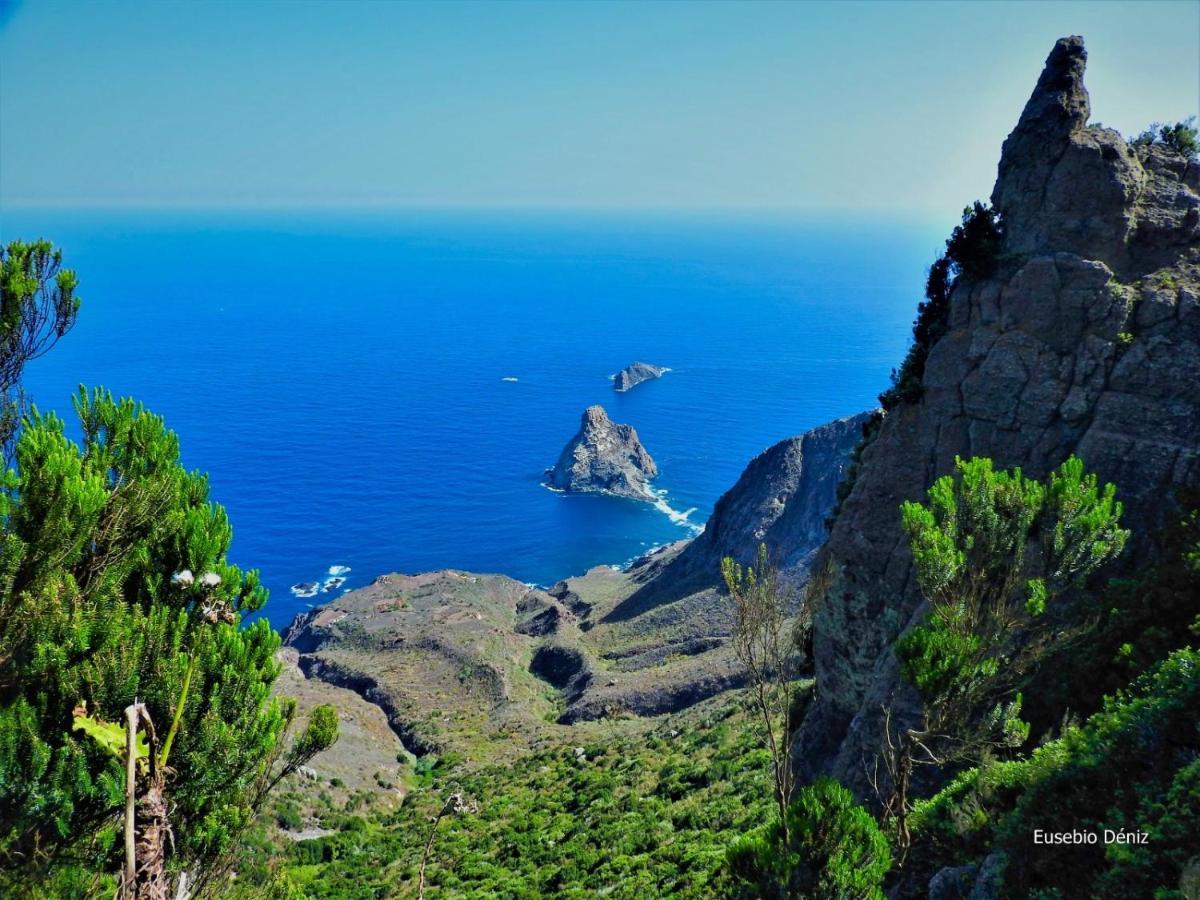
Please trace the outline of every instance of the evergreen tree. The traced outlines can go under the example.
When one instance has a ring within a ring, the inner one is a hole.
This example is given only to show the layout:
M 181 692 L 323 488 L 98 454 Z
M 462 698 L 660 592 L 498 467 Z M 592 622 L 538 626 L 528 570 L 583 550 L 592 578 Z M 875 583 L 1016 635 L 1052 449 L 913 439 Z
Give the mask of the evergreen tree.
M 786 813 L 787 826 L 777 820 L 760 832 L 746 836 L 735 843 L 729 851 L 729 868 L 753 897 L 768 898 L 867 900 L 883 900 L 881 885 L 892 863 L 888 841 L 868 811 L 856 803 L 851 792 L 832 779 L 822 778 L 798 790 Z
M 74 404 L 83 437 L 78 445 L 67 438 L 61 419 L 32 409 L 25 415 L 13 444 L 15 467 L 0 474 L 0 895 L 69 896 L 98 892 L 122 866 L 120 841 L 126 780 L 121 750 L 105 738 L 135 705 L 166 740 L 154 748 L 158 786 L 169 796 L 170 868 L 202 874 L 223 857 L 277 780 L 337 739 L 333 709 L 317 708 L 306 732 L 288 747 L 285 735 L 296 705 L 271 696 L 279 637 L 262 618 L 242 628 L 241 617 L 261 608 L 267 596 L 254 571 L 244 572 L 226 560 L 232 532 L 223 508 L 209 500 L 207 478 L 181 466 L 177 437 L 135 401 L 81 388 Z M 43 243 L 10 245 L 4 253 L 0 321 L 0 381 L 10 425 L 24 363 L 44 351 L 72 325 L 77 309 L 74 274 L 60 269 L 61 255 Z
M 74 325 L 81 302 L 75 295 L 76 277 L 73 271 L 61 268 L 62 254 L 47 241 L 28 243 L 14 241 L 0 248 L 0 444 L 7 453 L 26 401 L 19 387 L 25 364 L 46 352 Z

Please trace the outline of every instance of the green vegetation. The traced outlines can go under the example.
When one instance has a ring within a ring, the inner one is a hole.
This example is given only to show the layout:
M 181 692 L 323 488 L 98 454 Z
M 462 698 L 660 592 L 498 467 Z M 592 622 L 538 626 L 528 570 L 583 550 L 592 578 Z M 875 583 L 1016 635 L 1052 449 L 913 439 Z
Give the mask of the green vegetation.
M 1020 719 L 1023 687 L 1041 662 L 1071 636 L 1051 609 L 1063 595 L 1123 549 L 1129 533 L 1118 526 L 1122 509 L 1112 484 L 1099 488 L 1095 476 L 1084 473 L 1082 461 L 1072 456 L 1043 483 L 1025 478 L 1019 469 L 997 473 L 990 459 L 957 460 L 955 475 L 942 477 L 928 491 L 928 505 L 910 502 L 901 505 L 902 524 L 910 540 L 917 579 L 930 610 L 927 620 L 900 638 L 894 648 L 904 678 L 918 690 L 922 704 L 922 724 L 896 734 L 886 721 L 884 759 L 894 787 L 885 812 L 896 820 L 901 857 L 911 842 L 906 820 L 914 766 L 978 762 L 987 751 L 1020 746 L 1029 736 L 1029 726 Z
M 1153 123 L 1145 130 L 1130 140 L 1131 145 L 1137 147 L 1148 146 L 1156 144 L 1165 146 L 1189 159 L 1200 156 L 1200 135 L 1195 125 L 1196 117 L 1192 116 L 1173 124 Z
M 940 865 L 962 864 L 997 849 L 1006 854 L 1005 896 L 1185 899 L 1179 888 L 1183 874 L 1198 852 L 1196 837 L 1200 832 L 1200 736 L 1195 715 L 1200 706 L 1200 652 L 1180 649 L 1105 702 L 1102 710 L 1023 760 L 991 763 L 966 771 L 930 800 L 918 803 L 912 817 L 914 831 L 928 858 Z M 1032 842 L 1035 828 L 1046 832 L 1105 831 L 1145 832 L 1146 844 L 1045 845 Z
M 892 863 L 888 842 L 871 815 L 856 803 L 849 791 L 831 779 L 823 778 L 798 790 L 787 814 L 787 829 L 778 821 L 739 840 L 730 850 L 729 859 L 732 872 L 752 890 L 752 896 L 821 900 L 832 897 L 867 900 L 882 900 L 881 884 Z
M 127 804 L 137 800 L 139 825 L 126 839 L 154 843 L 161 863 L 165 827 L 171 831 L 171 870 L 189 869 L 194 883 L 226 855 L 274 782 L 337 736 L 332 709 L 316 715 L 290 753 L 282 739 L 295 707 L 269 696 L 279 668 L 273 657 L 280 639 L 264 620 L 239 628 L 241 616 L 262 607 L 267 597 L 254 572 L 243 572 L 225 559 L 232 532 L 223 509 L 209 500 L 206 478 L 181 466 L 177 437 L 156 417 L 131 400 L 81 389 L 74 402 L 83 442 L 68 440 L 62 420 L 32 409 L 23 419 L 14 444 L 15 468 L 0 475 L 0 827 L 0 892 L 8 896 L 66 896 L 108 891 L 126 853 L 118 840 Z M 42 351 L 75 320 L 74 277 L 47 244 L 10 244 L 5 253 L 2 286 L 3 340 L 26 360 Z M 136 789 L 127 789 L 123 732 L 126 720 L 140 747 Z M 20 365 L 5 368 L 5 378 L 19 378 Z
M 25 365 L 48 351 L 75 323 L 81 301 L 75 295 L 77 280 L 74 271 L 61 268 L 62 254 L 47 241 L 29 243 L 14 241 L 0 248 L 0 443 L 8 461 L 11 442 L 27 402 L 19 386 Z
M 74 279 L 50 245 L 13 243 L 3 251 L 0 303 L 1 438 L 14 463 L 0 475 L 0 894 L 18 897 L 112 896 L 162 897 L 185 871 L 196 896 L 265 897 L 662 897 L 882 898 L 886 877 L 890 896 L 917 896 L 939 868 L 999 859 L 1007 896 L 1183 899 L 1200 827 L 1200 495 L 1182 492 L 1151 564 L 1097 589 L 1089 580 L 1122 553 L 1128 539 L 1114 485 L 1101 485 L 1074 456 L 1039 481 L 981 458 L 966 460 L 899 511 L 928 615 L 894 643 L 895 660 L 920 707 L 907 728 L 885 708 L 880 753 L 887 776 L 876 817 L 836 780 L 797 785 L 790 736 L 811 684 L 801 681 L 802 644 L 827 571 L 818 572 L 799 607 L 763 548 L 749 568 L 722 561 L 733 612 L 732 648 L 751 676 L 747 692 L 664 719 L 608 722 L 580 747 L 549 747 L 468 763 L 459 752 L 399 758 L 350 792 L 337 777 L 320 784 L 303 765 L 338 739 L 338 715 L 329 705 L 312 708 L 303 732 L 289 740 L 296 703 L 271 697 L 279 638 L 264 621 L 241 622 L 267 600 L 256 576 L 227 563 L 231 526 L 202 475 L 182 468 L 176 435 L 134 401 L 80 388 L 75 404 L 82 440 L 70 441 L 63 422 L 28 405 L 19 388 L 22 367 L 70 329 L 78 309 Z M 959 278 L 987 279 L 997 266 L 1003 234 L 994 212 L 976 202 L 931 270 L 911 349 L 884 407 L 919 399 L 928 351 L 948 328 L 950 293 Z M 1105 830 L 1147 834 L 1140 843 L 1034 844 L 1034 831 Z M 1178 149 L 1189 139 L 1183 122 L 1150 138 Z M 466 689 L 480 677 L 477 667 L 463 663 L 450 679 Z M 920 765 L 944 788 L 921 800 Z M 880 428 L 878 415 L 864 425 L 864 443 Z
M 932 347 L 945 333 L 948 326 L 950 295 L 959 278 L 975 281 L 990 277 L 995 272 L 1003 240 L 1003 228 L 996 211 L 976 200 L 973 205 L 964 209 L 961 224 L 955 228 L 946 242 L 946 251 L 931 266 L 926 283 L 925 300 L 919 304 L 917 317 L 913 326 L 913 343 L 903 363 L 892 375 L 892 387 L 878 397 L 884 410 L 890 410 L 902 403 L 918 401 L 923 393 L 922 382 L 929 353 Z
M 1045 662 L 1045 674 L 1032 683 L 1028 708 L 1031 720 L 1043 730 L 1057 724 L 1065 709 L 1084 716 L 1099 709 L 1104 695 L 1111 695 L 1175 651 L 1195 642 L 1200 635 L 1200 491 L 1182 491 L 1176 501 L 1176 511 L 1156 536 L 1159 558 L 1151 565 L 1111 582 L 1099 592 L 1096 615 L 1086 643 L 1076 643 Z M 1062 672 L 1072 673 L 1070 678 L 1059 677 Z
M 773 806 L 769 754 L 758 746 L 750 712 L 728 704 L 723 708 L 660 721 L 654 733 L 638 732 L 583 746 L 581 756 L 570 747 L 533 752 L 511 764 L 482 766 L 474 770 L 435 764 L 427 787 L 414 788 L 397 812 L 349 816 L 349 810 L 318 803 L 313 815 L 321 827 L 337 830 L 335 834 L 293 844 L 272 839 L 262 828 L 247 843 L 247 854 L 239 863 L 239 886 L 244 896 L 258 898 L 270 890 L 293 890 L 310 897 L 415 896 L 421 857 L 432 820 L 451 791 L 459 791 L 479 809 L 442 819 L 426 873 L 429 897 L 590 897 L 602 893 L 615 898 L 680 897 L 706 898 L 730 893 L 734 887 L 725 865 L 729 845 L 767 820 Z

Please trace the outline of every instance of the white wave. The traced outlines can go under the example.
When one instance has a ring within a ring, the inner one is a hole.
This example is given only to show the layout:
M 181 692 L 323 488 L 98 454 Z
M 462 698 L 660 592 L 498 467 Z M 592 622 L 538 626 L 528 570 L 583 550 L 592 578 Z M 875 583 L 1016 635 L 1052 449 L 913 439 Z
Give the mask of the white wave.
M 690 515 L 695 512 L 697 508 L 693 507 L 683 511 L 676 510 L 666 501 L 667 491 L 650 489 L 652 497 L 651 502 L 657 509 L 667 515 L 673 523 L 689 529 L 693 535 L 698 534 L 703 530 L 703 526 L 697 525 L 689 520 Z
M 676 524 L 688 529 L 693 536 L 700 534 L 704 529 L 703 525 L 690 522 L 690 515 L 696 511 L 698 507 L 693 507 L 683 511 L 676 510 L 666 501 L 667 491 L 647 487 L 648 494 L 644 499 L 667 516 Z M 568 491 L 553 486 L 547 482 L 540 482 L 542 487 L 556 494 L 565 495 Z M 586 492 L 611 496 L 607 492 L 599 491 Z
M 305 583 L 299 583 L 291 586 L 290 591 L 294 596 L 301 598 L 308 598 L 315 597 L 320 589 L 320 585 L 315 582 L 307 582 Z
M 342 576 L 351 572 L 351 567 L 343 565 L 334 565 L 329 567 L 328 574 L 332 576 Z
M 512 376 L 504 376 L 499 380 L 506 382 L 514 383 L 519 381 L 518 377 Z

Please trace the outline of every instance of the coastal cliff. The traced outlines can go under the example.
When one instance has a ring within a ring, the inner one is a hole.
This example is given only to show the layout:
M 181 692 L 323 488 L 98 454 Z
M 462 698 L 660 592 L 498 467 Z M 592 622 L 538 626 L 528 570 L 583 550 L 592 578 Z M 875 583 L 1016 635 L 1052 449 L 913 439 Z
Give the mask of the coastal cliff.
M 898 511 L 901 501 L 920 499 L 933 480 L 951 471 L 956 457 L 986 456 L 1040 478 L 1074 452 L 1101 480 L 1115 483 L 1138 544 L 1128 556 L 1153 559 L 1152 535 L 1178 486 L 1195 484 L 1200 475 L 1200 328 L 1200 167 L 1184 155 L 1152 142 L 1132 148 L 1116 131 L 1087 124 L 1091 106 L 1083 83 L 1086 55 L 1081 37 L 1058 41 L 1016 127 L 1004 144 L 992 202 L 1004 230 L 995 270 L 989 277 L 960 276 L 951 290 L 946 331 L 930 347 L 919 396 L 894 405 L 862 451 L 857 474 L 822 554 L 832 574 L 813 628 L 817 696 L 796 734 L 803 778 L 828 773 L 868 794 L 864 764 L 879 750 L 880 706 L 890 703 L 902 711 L 910 690 L 901 683 L 890 645 L 924 613 Z
M 701 570 L 719 577 L 721 558 L 730 556 L 743 563 L 752 562 L 761 543 L 778 554 L 776 561 L 784 570 L 804 570 L 827 537 L 826 521 L 837 501 L 837 490 L 850 463 L 852 451 L 861 439 L 863 427 L 875 413 L 867 412 L 841 418 L 775 444 L 753 459 L 733 486 L 718 501 L 705 530 L 682 551 L 670 571 L 676 575 Z
M 601 405 L 590 406 L 583 414 L 579 432 L 566 444 L 555 466 L 546 471 L 551 487 L 570 492 L 599 492 L 632 499 L 654 501 L 648 482 L 658 474 L 657 466 L 638 438 L 636 430 L 630 425 L 613 423 Z
M 475 738 L 515 728 L 530 741 L 543 737 L 547 703 L 530 684 L 532 679 L 550 686 L 563 709 L 551 718 L 570 725 L 610 717 L 616 710 L 648 717 L 682 710 L 746 682 L 729 644 L 732 608 L 718 589 L 721 557 L 752 558 L 760 542 L 787 550 L 786 562 L 793 576 L 802 580 L 813 555 L 823 542 L 839 484 L 871 412 L 830 422 L 774 445 L 756 457 L 717 504 L 704 534 L 648 554 L 620 572 L 603 565 L 542 590 L 500 576 L 448 571 L 411 576 L 394 574 L 296 617 L 283 639 L 314 691 L 318 682 L 354 691 L 382 710 L 394 734 L 418 754 L 465 746 L 469 729 L 436 729 L 430 710 L 456 709 L 455 721 L 470 722 Z M 604 446 L 622 458 L 634 445 L 611 432 L 628 426 L 598 423 L 603 411 L 594 406 L 564 457 L 576 461 L 576 446 L 585 445 L 588 460 Z M 488 709 L 493 720 L 485 730 L 477 718 Z

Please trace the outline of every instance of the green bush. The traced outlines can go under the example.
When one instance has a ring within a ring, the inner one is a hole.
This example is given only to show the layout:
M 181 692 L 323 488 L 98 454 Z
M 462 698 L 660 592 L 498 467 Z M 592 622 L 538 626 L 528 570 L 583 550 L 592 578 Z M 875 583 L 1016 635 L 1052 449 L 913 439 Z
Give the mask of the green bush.
M 276 806 L 275 818 L 278 825 L 282 828 L 295 831 L 300 829 L 303 824 L 303 818 L 299 807 L 294 801 L 283 801 Z
M 1186 119 L 1173 124 L 1153 123 L 1145 130 L 1130 140 L 1130 144 L 1136 147 L 1157 144 L 1162 145 L 1190 159 L 1200 155 L 1200 134 L 1195 126 L 1196 116 L 1191 116 Z
M 1200 706 L 1200 651 L 1178 650 L 1110 699 L 1080 727 L 1068 728 L 1062 737 L 1037 749 L 1025 760 L 985 765 L 965 772 L 934 797 L 918 804 L 911 819 L 921 853 L 944 865 L 968 862 L 993 849 L 1003 850 L 1009 860 L 1005 874 L 1005 896 L 1051 896 L 1103 898 L 1152 897 L 1167 900 L 1184 897 L 1178 890 L 1184 873 L 1197 854 L 1196 835 L 1200 834 L 1200 734 L 1196 716 Z M 1034 845 L 1035 828 L 1046 832 L 1069 831 L 1096 832 L 1100 837 L 1095 845 Z M 1104 844 L 1103 830 L 1143 832 L 1149 836 L 1146 844 Z
M 478 811 L 446 817 L 440 824 L 427 871 L 429 897 L 480 898 L 592 897 L 605 892 L 615 900 L 650 897 L 707 898 L 729 895 L 733 886 L 724 859 L 733 836 L 748 833 L 766 821 L 771 805 L 767 752 L 758 747 L 743 710 L 726 719 L 717 711 L 676 723 L 680 734 L 635 734 L 585 742 L 587 763 L 578 762 L 569 746 L 537 750 L 500 764 L 429 769 L 430 786 L 413 788 L 399 808 L 386 813 L 377 824 L 364 809 L 365 828 L 355 831 L 344 822 L 337 833 L 293 848 L 270 828 L 263 829 L 288 867 L 287 874 L 308 897 L 416 896 L 416 875 L 432 819 L 450 791 L 459 791 L 478 804 Z M 260 871 L 239 866 L 239 884 L 251 897 L 260 884 L 248 881 Z
M 930 608 L 927 618 L 896 641 L 894 650 L 903 676 L 921 696 L 926 751 L 942 760 L 969 759 L 989 747 L 1014 747 L 1028 736 L 1028 727 L 1020 722 L 1021 689 L 1054 648 L 1065 643 L 1061 622 L 1046 609 L 1060 606 L 1064 595 L 1084 582 L 1093 571 L 1122 552 L 1130 533 L 1119 526 L 1122 509 L 1112 484 L 1101 486 L 1077 457 L 1069 457 L 1044 483 L 1024 477 L 1020 469 L 996 471 L 990 458 L 957 459 L 955 475 L 941 477 L 928 491 L 928 503 L 905 502 L 901 509 L 904 530 L 909 537 L 918 584 Z M 945 744 L 945 758 L 937 749 Z
M 929 270 L 925 293 L 926 299 L 918 305 L 918 313 L 913 325 L 913 342 L 900 368 L 892 372 L 892 386 L 878 397 L 881 405 L 887 412 L 903 402 L 914 402 L 922 397 L 924 372 L 929 352 L 938 339 L 943 336 L 948 326 L 949 314 L 949 297 L 953 284 L 951 276 L 951 261 L 944 255 L 936 260 Z
M 1114 693 L 1177 649 L 1195 644 L 1200 636 L 1200 491 L 1182 491 L 1176 499 L 1176 510 L 1153 539 L 1158 551 L 1153 565 L 1110 582 L 1099 595 L 1096 626 L 1087 644 L 1072 647 L 1048 661 L 1030 689 L 1030 702 L 1026 707 L 1035 726 L 1044 728 L 1058 723 L 1067 709 L 1085 717 L 1099 708 L 1103 696 Z M 1073 673 L 1071 678 L 1060 677 L 1063 672 Z
M 738 840 L 728 853 L 729 869 L 755 896 L 821 900 L 837 897 L 846 900 L 882 900 L 881 884 L 892 863 L 888 842 L 871 815 L 855 802 L 851 793 L 831 778 L 823 778 L 797 791 L 788 812 L 790 839 L 785 846 L 783 829 L 778 821 L 761 831 Z
M 995 272 L 1003 239 L 1003 232 L 998 213 L 990 207 L 977 200 L 971 206 L 964 209 L 961 224 L 956 226 L 946 244 L 946 257 L 950 260 L 953 278 L 962 275 L 973 280 L 988 278 Z

